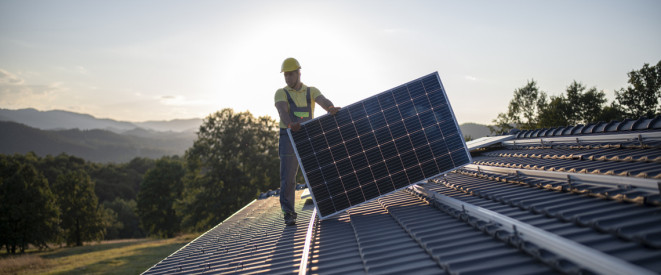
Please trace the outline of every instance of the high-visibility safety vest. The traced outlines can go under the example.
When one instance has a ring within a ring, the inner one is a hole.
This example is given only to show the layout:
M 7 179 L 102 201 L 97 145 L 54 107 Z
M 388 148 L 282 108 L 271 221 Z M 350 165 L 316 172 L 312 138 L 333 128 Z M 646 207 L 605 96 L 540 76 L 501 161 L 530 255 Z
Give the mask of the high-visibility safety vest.
M 297 106 L 291 97 L 287 89 L 284 89 L 289 105 L 289 115 L 292 122 L 297 122 L 301 123 L 310 120 L 312 117 L 312 113 L 311 108 L 312 105 L 310 91 L 310 87 L 307 87 L 306 94 L 306 101 L 307 105 L 302 107 Z

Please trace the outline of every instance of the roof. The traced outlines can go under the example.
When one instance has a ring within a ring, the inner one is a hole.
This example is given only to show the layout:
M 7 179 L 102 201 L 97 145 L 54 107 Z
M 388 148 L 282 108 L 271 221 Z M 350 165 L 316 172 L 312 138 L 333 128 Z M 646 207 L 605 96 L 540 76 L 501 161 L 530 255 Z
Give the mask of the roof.
M 459 170 L 371 201 L 320 222 L 311 201 L 304 199 L 297 199 L 298 225 L 285 227 L 276 192 L 266 193 L 220 224 L 148 270 L 146 274 L 199 273 L 295 273 L 332 274 L 366 273 L 465 274 L 502 273 L 512 274 L 551 273 L 654 274 L 661 272 L 661 122 L 659 117 L 599 125 L 518 132 L 508 138 L 498 137 L 499 142 L 476 148 L 473 152 L 473 163 Z M 604 129 L 589 132 L 578 129 Z

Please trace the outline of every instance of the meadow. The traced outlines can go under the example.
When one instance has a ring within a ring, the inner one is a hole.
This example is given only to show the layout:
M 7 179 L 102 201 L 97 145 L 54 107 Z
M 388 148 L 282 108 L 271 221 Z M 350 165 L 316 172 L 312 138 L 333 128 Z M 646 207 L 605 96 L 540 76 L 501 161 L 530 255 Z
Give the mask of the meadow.
M 168 239 L 136 239 L 118 240 L 87 243 L 83 246 L 77 247 L 53 247 L 43 251 L 31 250 L 22 255 L 11 256 L 0 252 L 0 274 L 140 274 L 177 250 L 198 236 L 198 234 L 187 234 Z

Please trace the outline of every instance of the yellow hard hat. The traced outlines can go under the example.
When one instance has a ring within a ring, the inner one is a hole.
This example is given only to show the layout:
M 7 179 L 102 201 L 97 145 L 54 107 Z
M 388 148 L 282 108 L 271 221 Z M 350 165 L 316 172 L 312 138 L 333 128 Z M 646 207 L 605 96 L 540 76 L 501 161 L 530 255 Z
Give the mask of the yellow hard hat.
M 301 68 L 301 67 L 298 61 L 294 58 L 290 58 L 292 57 L 285 59 L 281 67 L 281 73 L 284 72 L 288 72 L 297 70 Z

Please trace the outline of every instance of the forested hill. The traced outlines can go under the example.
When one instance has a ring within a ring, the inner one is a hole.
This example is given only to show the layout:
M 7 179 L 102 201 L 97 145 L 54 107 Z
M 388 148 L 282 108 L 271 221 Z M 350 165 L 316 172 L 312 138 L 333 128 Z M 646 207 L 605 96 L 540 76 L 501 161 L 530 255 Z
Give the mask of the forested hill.
M 11 121 L 24 124 L 28 126 L 44 130 L 77 129 L 85 130 L 96 129 L 102 129 L 112 131 L 116 133 L 122 133 L 137 128 L 165 132 L 195 132 L 203 120 L 199 118 L 185 119 L 178 119 L 167 121 L 155 121 L 135 122 L 119 121 L 111 119 L 103 119 L 94 117 L 88 114 L 77 113 L 73 112 L 59 110 L 41 111 L 34 109 L 24 109 L 12 110 L 0 108 L 0 120 L 5 121 Z
M 170 155 L 183 155 L 188 148 L 192 146 L 195 136 L 192 132 L 181 133 L 165 132 L 158 132 L 143 130 L 135 130 L 120 134 L 105 130 L 80 130 L 76 129 L 66 130 L 41 130 L 13 122 L 0 121 L 0 154 L 24 154 L 28 152 L 33 152 L 40 156 L 66 154 L 80 157 L 89 161 L 105 163 L 111 162 L 118 163 L 127 162 L 136 157 L 157 158 Z

